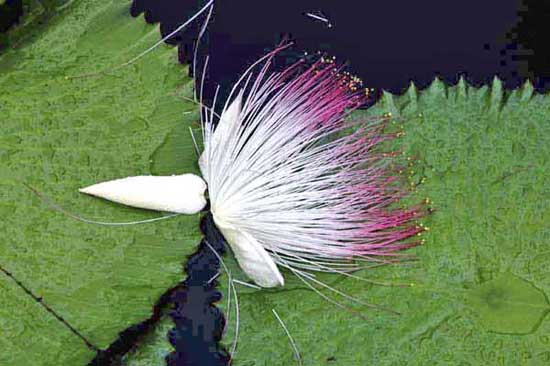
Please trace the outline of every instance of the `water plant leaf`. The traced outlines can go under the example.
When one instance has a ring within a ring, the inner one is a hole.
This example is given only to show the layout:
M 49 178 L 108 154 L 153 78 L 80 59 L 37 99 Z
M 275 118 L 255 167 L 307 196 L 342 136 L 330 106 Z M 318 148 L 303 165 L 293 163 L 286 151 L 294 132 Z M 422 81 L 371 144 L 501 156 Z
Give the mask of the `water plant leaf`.
M 52 209 L 24 185 L 29 185 L 66 209 L 85 217 L 105 221 L 123 222 L 157 217 L 161 214 L 116 205 L 79 194 L 78 188 L 100 181 L 133 175 L 159 173 L 179 164 L 178 168 L 188 172 L 196 169 L 196 159 L 181 159 L 162 144 L 172 132 L 178 131 L 178 143 L 194 151 L 189 129 L 196 114 L 197 106 L 179 98 L 177 89 L 189 97 L 190 86 L 186 68 L 177 63 L 177 52 L 173 47 L 162 46 L 144 59 L 130 66 L 102 76 L 77 77 L 121 64 L 158 40 L 158 28 L 130 16 L 126 1 L 74 1 L 48 19 L 47 24 L 31 29 L 14 49 L 6 49 L 0 59 L 0 198 L 1 231 L 0 248 L 0 326 L 0 365 L 84 365 L 93 358 L 95 352 L 26 292 L 23 287 L 38 297 L 96 347 L 104 348 L 117 338 L 118 332 L 147 318 L 160 294 L 183 278 L 182 263 L 199 241 L 198 216 L 187 216 L 147 225 L 123 227 L 95 226 L 76 221 Z

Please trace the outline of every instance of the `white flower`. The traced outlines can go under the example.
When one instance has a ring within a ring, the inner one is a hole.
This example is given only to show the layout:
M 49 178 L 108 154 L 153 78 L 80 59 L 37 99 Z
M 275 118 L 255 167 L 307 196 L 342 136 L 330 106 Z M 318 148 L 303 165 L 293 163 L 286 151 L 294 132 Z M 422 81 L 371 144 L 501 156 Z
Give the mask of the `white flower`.
M 203 115 L 203 136 L 204 150 L 199 160 L 200 168 L 208 189 L 211 210 L 215 223 L 226 239 L 243 271 L 258 285 L 264 287 L 283 286 L 285 282 L 277 266 L 286 267 L 302 278 L 312 279 L 306 271 L 323 271 L 346 273 L 360 268 L 354 259 L 385 261 L 418 242 L 402 242 L 423 229 L 410 223 L 419 215 L 415 209 L 405 210 L 389 208 L 403 194 L 387 168 L 387 156 L 374 150 L 378 143 L 392 137 L 382 134 L 382 122 L 355 122 L 353 131 L 349 132 L 350 125 L 345 118 L 349 112 L 363 103 L 365 95 L 357 90 L 355 79 L 339 73 L 334 64 L 323 59 L 309 66 L 300 61 L 281 72 L 268 72 L 272 57 L 280 48 L 261 59 L 247 70 L 234 87 L 215 128 L 213 113 L 205 107 Z M 196 213 L 204 207 L 204 183 L 200 177 L 188 174 L 171 177 L 134 177 L 98 184 L 81 191 L 128 205 L 162 211 Z M 260 63 L 264 62 L 256 77 L 252 76 Z

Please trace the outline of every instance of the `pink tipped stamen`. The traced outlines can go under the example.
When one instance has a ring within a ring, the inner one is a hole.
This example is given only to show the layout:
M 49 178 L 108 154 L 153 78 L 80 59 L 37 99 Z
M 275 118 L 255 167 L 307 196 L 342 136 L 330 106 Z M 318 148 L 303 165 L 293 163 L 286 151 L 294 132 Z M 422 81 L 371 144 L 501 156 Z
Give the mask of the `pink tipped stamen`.
M 386 122 L 350 121 L 346 119 L 350 112 L 362 105 L 367 97 L 357 87 L 353 80 L 332 63 L 320 60 L 307 67 L 302 59 L 280 72 L 269 73 L 269 66 L 274 55 L 287 46 L 281 46 L 262 59 L 265 63 L 253 79 L 253 71 L 261 62 L 255 64 L 245 72 L 235 87 L 225 107 L 224 112 L 241 92 L 243 97 L 239 113 L 225 132 L 232 135 L 221 151 L 207 139 L 212 139 L 214 128 L 212 117 L 205 121 L 205 154 L 208 158 L 208 169 L 203 173 L 208 184 L 213 209 L 223 213 L 226 222 L 249 233 L 265 248 L 278 255 L 294 256 L 310 263 L 329 261 L 322 266 L 341 265 L 354 257 L 373 259 L 397 256 L 401 250 L 417 245 L 419 241 L 406 241 L 425 230 L 413 223 L 424 214 L 420 207 L 405 209 L 394 208 L 395 203 L 406 194 L 388 168 L 388 162 L 395 155 L 378 152 L 379 145 L 396 136 L 382 133 Z M 356 131 L 336 137 L 353 126 Z

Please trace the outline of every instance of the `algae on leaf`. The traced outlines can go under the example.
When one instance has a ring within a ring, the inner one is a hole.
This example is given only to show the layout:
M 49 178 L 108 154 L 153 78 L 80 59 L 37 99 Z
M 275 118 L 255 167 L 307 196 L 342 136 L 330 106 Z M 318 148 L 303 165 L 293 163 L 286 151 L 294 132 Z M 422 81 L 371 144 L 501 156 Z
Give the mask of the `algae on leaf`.
M 509 273 L 506 273 L 498 278 L 484 283 L 476 287 L 470 294 L 470 302 L 475 311 L 479 315 L 481 323 L 489 330 L 502 333 L 519 334 L 527 334 L 535 331 L 538 326 L 545 316 L 550 310 L 550 305 L 544 293 L 539 290 L 528 282 Z
M 151 174 L 149 168 L 153 163 L 158 171 L 179 163 L 182 170 L 196 170 L 196 159 L 180 159 L 166 151 L 160 156 L 152 156 L 172 130 L 191 126 L 197 107 L 173 95 L 176 89 L 191 82 L 184 67 L 177 63 L 176 50 L 164 45 L 132 65 L 101 76 L 87 77 L 72 77 L 113 67 L 128 60 L 158 40 L 158 28 L 130 16 L 127 1 L 76 0 L 48 20 L 48 24 L 24 38 L 24 42 L 0 56 L 0 147 L 0 233 L 0 266 L 39 297 L 95 346 L 105 348 L 127 327 L 148 317 L 159 295 L 183 278 L 181 264 L 199 241 L 198 215 L 177 218 L 148 225 L 113 227 L 91 225 L 76 221 L 54 210 L 24 186 L 29 185 L 69 211 L 95 220 L 120 222 L 147 219 L 161 214 L 120 206 L 79 194 L 78 188 L 100 181 L 135 175 Z M 19 287 L 11 278 L 0 272 L 0 364 L 14 366 L 84 365 L 93 358 L 94 352 Z M 193 147 L 190 133 L 178 135 L 180 145 Z

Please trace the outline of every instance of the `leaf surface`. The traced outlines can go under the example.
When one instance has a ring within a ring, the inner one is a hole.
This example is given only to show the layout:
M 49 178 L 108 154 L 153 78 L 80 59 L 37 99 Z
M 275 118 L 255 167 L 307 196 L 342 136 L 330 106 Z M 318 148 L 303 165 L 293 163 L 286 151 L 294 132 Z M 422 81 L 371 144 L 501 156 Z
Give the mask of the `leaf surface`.
M 26 35 L 23 42 L 0 57 L 0 125 L 0 216 L 0 266 L 14 278 L 0 272 L 0 364 L 14 366 L 25 365 L 84 365 L 93 358 L 94 352 L 16 284 L 17 280 L 63 318 L 95 346 L 104 348 L 117 338 L 118 332 L 149 317 L 153 305 L 161 294 L 183 278 L 182 263 L 200 240 L 197 214 L 144 225 L 115 227 L 92 225 L 74 220 L 53 209 L 24 185 L 29 185 L 53 202 L 80 216 L 101 221 L 124 222 L 158 217 L 162 214 L 125 207 L 80 194 L 77 189 L 94 183 L 128 176 L 196 171 L 196 159 L 188 128 L 193 125 L 197 107 L 179 98 L 179 94 L 190 96 L 190 82 L 185 68 L 178 64 L 175 48 L 162 46 L 132 65 L 98 76 L 78 77 L 118 66 L 158 41 L 158 28 L 130 16 L 127 1 L 81 1 L 72 2 L 48 20 L 48 24 Z M 178 133 L 179 156 L 165 143 L 173 133 Z M 190 154 L 181 154 L 181 147 Z

